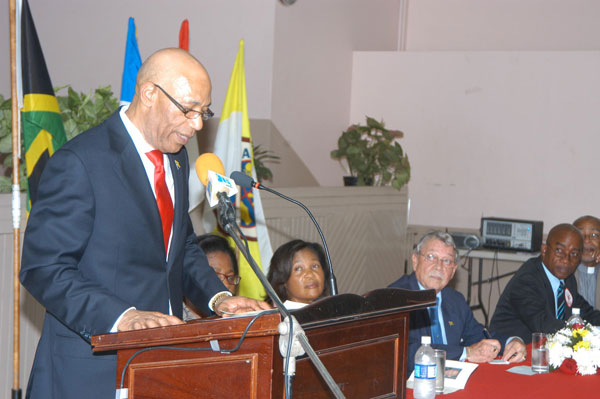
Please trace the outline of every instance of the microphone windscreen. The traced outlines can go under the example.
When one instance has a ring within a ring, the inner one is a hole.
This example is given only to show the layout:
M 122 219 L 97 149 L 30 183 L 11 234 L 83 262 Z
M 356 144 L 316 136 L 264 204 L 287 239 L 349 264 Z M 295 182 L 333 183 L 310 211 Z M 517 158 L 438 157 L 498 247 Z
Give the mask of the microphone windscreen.
M 247 188 L 251 188 L 253 185 L 253 180 L 251 177 L 244 173 L 239 171 L 235 171 L 231 173 L 230 178 L 235 181 L 236 184 L 242 187 Z
M 208 171 L 211 170 L 219 174 L 224 175 L 225 173 L 224 167 L 222 162 L 216 154 L 212 153 L 204 153 L 197 158 L 195 165 L 196 172 L 201 182 L 205 186 L 207 186 L 208 180 Z

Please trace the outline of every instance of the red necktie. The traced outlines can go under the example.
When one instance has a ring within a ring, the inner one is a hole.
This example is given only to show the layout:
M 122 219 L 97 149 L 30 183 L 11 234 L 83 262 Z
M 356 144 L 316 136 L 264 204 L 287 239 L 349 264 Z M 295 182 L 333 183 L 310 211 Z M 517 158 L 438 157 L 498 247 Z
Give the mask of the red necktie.
M 163 163 L 163 153 L 159 150 L 154 150 L 146 153 L 148 157 L 155 166 L 154 175 L 154 185 L 157 203 L 161 218 L 165 249 L 168 254 L 168 246 L 173 220 L 174 213 L 172 200 L 166 184 L 165 175 L 165 171 Z

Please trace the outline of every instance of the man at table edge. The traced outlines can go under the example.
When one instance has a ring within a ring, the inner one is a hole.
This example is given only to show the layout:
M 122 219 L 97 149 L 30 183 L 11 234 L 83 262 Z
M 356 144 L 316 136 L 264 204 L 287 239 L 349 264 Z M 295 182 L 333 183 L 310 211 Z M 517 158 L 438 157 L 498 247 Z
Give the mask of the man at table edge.
M 582 233 L 574 226 L 567 223 L 555 225 L 549 232 L 546 241 L 541 247 L 541 256 L 530 259 L 521 266 L 506 286 L 499 299 L 490 326 L 500 333 L 510 332 L 519 336 L 527 343 L 531 342 L 533 332 L 553 333 L 564 327 L 574 308 L 579 308 L 583 319 L 595 325 L 600 324 L 600 311 L 594 310 L 578 292 L 574 273 L 580 262 L 583 246 Z
M 412 311 L 410 315 L 410 322 L 408 358 L 408 374 L 414 369 L 414 357 L 421 343 L 421 336 L 428 335 L 432 336 L 432 347 L 446 350 L 447 359 L 474 362 L 478 363 L 491 361 L 501 354 L 503 359 L 510 362 L 520 362 L 526 358 L 526 349 L 522 340 L 517 337 L 506 338 L 496 334 L 489 334 L 483 326 L 475 320 L 473 313 L 462 294 L 447 286 L 455 274 L 458 264 L 458 252 L 450 234 L 439 231 L 433 231 L 423 236 L 417 244 L 412 256 L 412 261 L 414 273 L 402 277 L 388 287 L 416 290 L 435 289 L 437 298 L 437 304 L 428 309 Z

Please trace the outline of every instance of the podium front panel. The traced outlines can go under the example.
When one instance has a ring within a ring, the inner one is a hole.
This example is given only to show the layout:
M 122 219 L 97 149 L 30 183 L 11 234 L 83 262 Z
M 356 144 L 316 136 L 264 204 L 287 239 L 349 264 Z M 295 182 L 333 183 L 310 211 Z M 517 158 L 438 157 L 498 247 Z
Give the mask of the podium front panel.
M 254 321 L 249 317 L 203 320 L 182 325 L 93 336 L 92 343 L 95 352 L 118 351 L 116 385 L 117 391 L 122 386 L 128 390 L 128 399 L 254 398 L 275 399 L 284 398 L 283 360 L 279 352 L 277 326 L 282 318 L 274 311 L 263 314 Z M 411 291 L 396 289 L 380 289 L 366 294 L 364 298 L 351 294 L 343 294 L 323 299 L 294 313 L 305 330 L 309 342 L 347 398 L 405 398 L 408 337 L 409 311 L 435 304 L 435 291 Z M 308 357 L 299 357 L 296 364 L 296 376 L 293 383 L 294 398 L 320 399 L 333 397 L 330 390 Z M 218 341 L 220 349 L 234 349 L 245 333 L 245 337 L 237 350 L 230 354 L 211 351 L 211 343 Z M 125 377 L 120 381 L 124 369 Z
M 176 397 L 181 399 L 212 398 L 224 398 L 233 395 L 237 398 L 246 399 L 256 399 L 258 382 L 258 354 L 247 354 L 245 355 L 234 355 L 224 358 L 220 356 L 163 361 L 138 362 L 129 367 L 129 393 L 131 397 L 140 398 L 166 398 Z M 207 383 L 211 388 L 207 390 Z
M 211 351 L 208 343 L 197 342 L 191 345 L 178 345 L 172 349 L 156 349 L 147 351 L 137 355 L 127 368 L 124 384 L 128 389 L 129 399 L 193 399 L 200 398 L 213 399 L 231 397 L 249 399 L 268 398 L 270 394 L 272 360 L 273 336 L 247 338 L 239 350 L 231 354 L 223 354 Z M 125 362 L 138 351 L 134 349 L 119 351 L 118 372 L 122 372 Z M 237 340 L 220 340 L 219 345 L 224 348 L 233 348 Z M 116 385 L 120 385 L 120 374 Z
M 355 321 L 347 321 L 341 324 L 332 323 L 324 326 L 304 329 L 312 346 L 346 398 L 405 398 L 405 385 L 408 324 L 408 313 L 395 313 L 371 318 L 365 317 Z M 296 369 L 296 376 L 293 383 L 293 398 L 298 399 L 328 399 L 332 397 L 329 388 L 308 357 L 297 358 Z M 275 368 L 273 379 L 274 398 L 284 398 L 282 374 L 282 361 L 280 357 L 274 364 Z
M 274 353 L 278 348 L 275 336 L 280 318 L 278 313 L 262 314 L 252 323 L 253 317 L 201 320 L 181 325 L 95 336 L 93 342 L 95 350 L 118 350 L 117 363 L 116 389 L 126 388 L 128 399 L 194 399 L 198 398 L 217 399 L 226 398 L 259 399 L 271 397 L 271 381 Z M 232 350 L 239 346 L 232 354 L 212 350 Z M 124 380 L 120 381 L 124 369 Z M 245 332 L 245 338 L 240 342 Z

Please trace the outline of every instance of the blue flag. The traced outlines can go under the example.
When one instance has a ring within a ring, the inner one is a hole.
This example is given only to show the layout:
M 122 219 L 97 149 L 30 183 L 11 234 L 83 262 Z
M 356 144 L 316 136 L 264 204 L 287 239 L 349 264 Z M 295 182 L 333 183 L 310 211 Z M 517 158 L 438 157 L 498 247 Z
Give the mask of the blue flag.
M 136 29 L 134 19 L 135 18 L 131 17 L 129 19 L 127 37 L 122 81 L 120 101 L 122 105 L 130 103 L 135 92 L 135 88 L 137 73 L 142 63 L 138 47 L 136 36 Z

